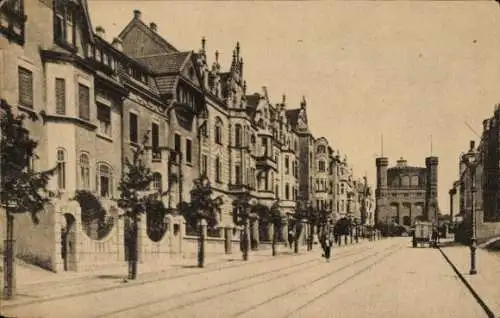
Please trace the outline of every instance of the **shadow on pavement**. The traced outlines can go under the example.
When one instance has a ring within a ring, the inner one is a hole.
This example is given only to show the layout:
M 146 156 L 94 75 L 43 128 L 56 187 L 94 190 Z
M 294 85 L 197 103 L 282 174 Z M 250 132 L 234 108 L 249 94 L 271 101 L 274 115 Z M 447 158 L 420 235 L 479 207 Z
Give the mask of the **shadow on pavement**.
M 443 247 L 460 246 L 466 246 L 458 242 L 452 241 L 447 241 L 445 242 L 439 242 L 439 247 Z
M 105 275 L 96 275 L 95 277 L 99 279 L 123 279 L 124 277 L 124 275 L 107 275 L 103 274 Z

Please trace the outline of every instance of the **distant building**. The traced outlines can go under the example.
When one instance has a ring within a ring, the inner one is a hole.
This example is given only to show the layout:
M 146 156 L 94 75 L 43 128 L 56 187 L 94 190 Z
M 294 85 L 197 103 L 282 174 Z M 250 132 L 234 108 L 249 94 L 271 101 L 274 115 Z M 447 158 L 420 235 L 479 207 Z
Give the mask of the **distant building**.
M 479 160 L 479 164 L 476 169 L 474 179 L 476 187 L 475 200 L 476 236 L 479 242 L 495 237 L 500 235 L 500 212 L 499 208 L 500 194 L 500 190 L 498 184 L 498 180 L 500 173 L 500 157 L 499 153 L 500 143 L 499 137 L 500 129 L 500 104 L 497 104 L 491 117 L 483 121 L 483 131 L 479 145 L 478 147 L 473 141 L 470 146 L 478 153 Z M 459 180 L 454 183 L 450 193 L 451 211 L 459 216 L 456 220 L 459 222 L 456 232 L 455 239 L 465 243 L 469 242 L 471 236 L 472 212 L 472 202 L 471 189 L 472 175 L 470 170 L 460 159 L 459 166 Z M 463 152 L 459 158 L 462 159 Z
M 426 158 L 426 167 L 418 167 L 408 166 L 407 161 L 402 158 L 398 160 L 395 167 L 388 168 L 389 163 L 388 158 L 384 157 L 376 158 L 377 176 L 376 203 L 375 220 L 376 224 L 394 222 L 394 223 L 411 226 L 417 218 L 432 221 L 436 219 L 439 212 L 437 200 L 437 179 L 438 157 L 430 157 Z

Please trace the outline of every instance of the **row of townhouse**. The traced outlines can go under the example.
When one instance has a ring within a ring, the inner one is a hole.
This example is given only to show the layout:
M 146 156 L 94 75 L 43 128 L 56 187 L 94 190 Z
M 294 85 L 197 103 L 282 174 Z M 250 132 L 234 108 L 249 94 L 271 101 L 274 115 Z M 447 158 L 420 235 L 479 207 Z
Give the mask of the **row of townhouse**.
M 457 241 L 469 243 L 472 236 L 472 220 L 475 219 L 476 236 L 479 242 L 483 242 L 491 238 L 500 236 L 500 191 L 499 187 L 500 167 L 500 104 L 496 104 L 492 116 L 483 121 L 483 130 L 479 144 L 472 140 L 469 145 L 469 149 L 461 153 L 459 157 L 459 178 L 453 184 L 449 191 L 450 199 L 450 217 L 457 225 L 455 237 Z M 474 158 L 477 163 L 475 168 L 465 163 L 463 155 L 474 155 L 469 158 Z M 472 202 L 472 184 L 475 184 L 474 201 L 474 210 Z
M 334 215 L 345 215 L 348 211 L 348 192 L 353 191 L 352 172 L 325 138 L 315 138 L 310 131 L 307 115 L 307 102 L 304 97 L 297 108 L 290 108 L 284 95 L 280 103 L 271 103 L 265 86 L 260 92 L 249 94 L 244 76 L 244 65 L 240 44 L 236 44 L 228 70 L 224 72 L 217 51 L 213 62 L 209 64 L 204 37 L 198 51 L 181 51 L 159 35 L 156 23 L 144 23 L 140 10 L 135 10 L 131 20 L 118 36 L 108 41 L 103 27 L 92 28 L 87 0 L 7 0 L 0 9 L 0 96 L 20 112 L 43 113 L 43 122 L 27 123 L 31 135 L 39 141 L 38 157 L 33 163 L 34 169 L 47 169 L 57 164 L 58 173 L 50 182 L 50 188 L 58 193 L 58 200 L 71 200 L 79 189 L 88 191 L 103 201 L 119 198 L 117 187 L 123 171 L 123 159 L 131 154 L 148 131 L 147 161 L 155 172 L 151 190 L 169 191 L 162 201 L 166 208 L 177 209 L 182 202 L 189 202 L 194 179 L 203 174 L 208 175 L 216 195 L 223 198 L 221 225 L 232 225 L 233 201 L 247 193 L 267 209 L 277 202 L 283 215 L 282 240 L 286 240 L 291 217 L 299 207 L 308 207 Z M 265 238 L 268 232 L 264 225 L 257 222 L 251 231 Z

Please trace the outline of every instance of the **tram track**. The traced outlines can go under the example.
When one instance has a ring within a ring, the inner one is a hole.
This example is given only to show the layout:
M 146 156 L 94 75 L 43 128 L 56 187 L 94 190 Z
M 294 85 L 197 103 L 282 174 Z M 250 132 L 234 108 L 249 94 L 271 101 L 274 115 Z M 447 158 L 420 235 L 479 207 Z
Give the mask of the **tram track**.
M 141 315 L 142 318 L 164 317 L 167 313 L 169 316 L 182 316 L 182 312 L 176 315 L 172 315 L 172 313 L 192 306 L 193 305 L 197 305 L 223 297 L 227 297 L 228 294 L 235 293 L 263 284 L 282 279 L 295 274 L 301 270 L 297 270 L 293 272 L 272 277 L 268 280 L 255 282 L 231 289 L 226 290 L 222 293 L 218 293 L 186 302 L 178 305 L 153 312 L 147 315 Z M 384 251 L 395 246 L 391 246 L 380 251 L 375 252 L 340 267 L 332 271 L 329 271 L 313 281 L 318 281 L 336 274 L 350 267 L 359 262 L 375 257 Z M 360 255 L 361 251 L 356 251 L 340 257 L 336 256 L 335 260 L 343 259 L 344 260 L 352 256 Z M 284 294 L 288 294 L 291 292 L 286 292 L 256 305 L 256 308 L 262 305 L 280 297 L 287 296 Z M 234 317 L 253 310 L 254 306 L 238 313 Z M 306 285 L 313 283 L 309 281 L 293 289 L 292 292 L 297 289 L 301 288 Z M 367 248 L 362 251 L 368 250 L 370 248 Z M 321 262 L 318 264 L 325 264 Z
M 13 309 L 26 306 L 48 302 L 86 296 L 98 293 L 124 288 L 128 288 L 136 286 L 141 286 L 171 280 L 197 276 L 224 270 L 229 270 L 266 262 L 275 262 L 282 261 L 283 257 L 293 257 L 296 255 L 286 254 L 281 256 L 278 258 L 268 258 L 247 263 L 243 262 L 237 265 L 223 266 L 219 266 L 212 269 L 177 275 L 164 277 L 158 277 L 159 275 L 169 273 L 165 272 L 155 273 L 154 278 L 142 281 L 135 281 L 119 285 L 113 284 L 102 286 L 97 286 L 89 290 L 74 292 L 66 294 L 46 297 L 13 303 L 11 304 L 3 304 L 3 309 Z M 88 283 L 89 281 L 86 276 L 72 280 L 53 284 L 37 283 L 23 286 L 22 289 L 28 289 L 39 288 L 43 289 L 52 288 L 56 288 L 59 286 L 69 286 L 73 290 Z M 78 281 L 78 285 L 71 282 Z
M 171 301 L 177 299 L 190 295 L 194 295 L 200 293 L 231 285 L 240 283 L 245 281 L 265 278 L 265 276 L 271 276 L 271 279 L 250 283 L 238 288 L 234 288 L 227 291 L 228 293 L 247 288 L 260 284 L 293 275 L 301 271 L 310 265 L 315 263 L 320 264 L 321 260 L 313 259 L 290 266 L 286 268 L 281 267 L 270 271 L 266 271 L 234 280 L 208 286 L 201 288 L 163 297 L 153 300 L 147 302 L 95 316 L 99 318 L 110 317 L 116 315 L 124 314 L 128 312 L 136 311 L 154 305 L 167 301 Z M 195 300 L 191 300 L 185 303 L 177 305 L 168 309 L 168 311 L 178 310 L 189 306 L 199 301 L 204 302 L 216 297 L 214 295 Z M 370 249 L 368 246 L 362 249 L 340 254 L 341 258 L 346 258 L 357 255 L 363 251 Z M 275 273 L 291 269 L 294 268 L 298 268 L 289 273 L 285 273 L 275 276 Z M 153 316 L 157 316 L 157 312 L 153 312 Z M 160 313 L 164 313 L 163 309 Z
M 400 248 L 389 251 L 391 252 L 387 253 L 382 257 L 373 262 L 357 271 L 353 274 L 342 280 L 325 291 L 314 297 L 313 299 L 309 300 L 305 303 L 286 314 L 283 318 L 287 318 L 291 317 L 299 311 L 304 309 L 310 306 L 318 301 L 324 297 L 330 294 L 338 288 L 355 278 L 366 272 L 372 268 L 376 265 L 384 261 L 389 257 L 395 253 L 400 250 Z
M 320 276 L 312 281 L 308 281 L 285 292 L 274 296 L 266 300 L 253 305 L 230 316 L 233 318 L 241 317 L 253 311 L 262 306 L 290 295 L 298 291 L 307 286 L 329 278 L 334 275 L 339 273 L 344 270 L 357 263 L 374 258 L 377 258 L 378 255 L 383 254 L 381 258 L 376 259 L 376 261 L 362 268 L 333 286 L 326 292 L 314 297 L 312 301 L 307 302 L 301 306 L 293 309 L 294 313 L 302 307 L 307 307 L 312 302 L 316 301 L 330 293 L 334 290 L 372 267 L 396 252 L 401 248 L 393 249 L 396 245 L 392 245 L 380 251 L 373 253 L 354 262 L 343 266 L 335 270 Z M 389 253 L 383 253 L 389 249 Z

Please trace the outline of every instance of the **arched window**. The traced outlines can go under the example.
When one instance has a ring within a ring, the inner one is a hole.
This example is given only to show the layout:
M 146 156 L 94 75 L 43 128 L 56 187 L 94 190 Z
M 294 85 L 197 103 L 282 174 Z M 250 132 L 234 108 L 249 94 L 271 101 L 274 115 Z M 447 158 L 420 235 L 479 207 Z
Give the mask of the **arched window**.
M 66 153 L 65 149 L 61 148 L 58 148 L 56 153 L 57 157 L 57 188 L 58 190 L 62 190 L 66 189 Z
M 215 142 L 219 144 L 222 144 L 222 129 L 223 125 L 222 120 L 218 117 L 216 117 L 215 122 Z
M 152 187 L 152 191 L 160 192 L 161 194 L 162 190 L 162 176 L 159 172 L 155 172 L 152 176 L 152 181 L 151 183 Z
M 289 200 L 290 199 L 289 194 L 290 196 L 289 189 L 290 191 L 289 186 L 289 185 L 288 182 L 285 186 L 285 200 Z
M 317 148 L 317 152 L 320 153 L 326 153 L 326 149 L 324 145 L 319 145 Z
M 80 156 L 79 160 L 80 172 L 80 187 L 81 189 L 90 190 L 90 159 L 88 154 L 86 153 L 81 153 Z
M 240 124 L 236 124 L 235 127 L 235 146 L 237 147 L 241 147 L 242 145 L 242 128 Z
M 113 188 L 113 180 L 112 171 L 111 167 L 107 164 L 103 163 L 98 164 L 97 177 L 96 179 L 97 183 L 98 192 L 101 197 L 110 197 L 112 196 Z

